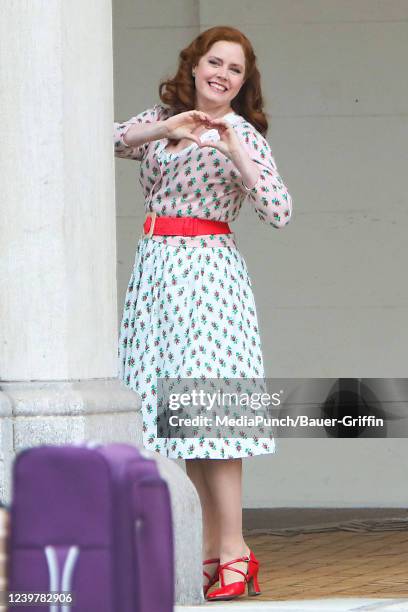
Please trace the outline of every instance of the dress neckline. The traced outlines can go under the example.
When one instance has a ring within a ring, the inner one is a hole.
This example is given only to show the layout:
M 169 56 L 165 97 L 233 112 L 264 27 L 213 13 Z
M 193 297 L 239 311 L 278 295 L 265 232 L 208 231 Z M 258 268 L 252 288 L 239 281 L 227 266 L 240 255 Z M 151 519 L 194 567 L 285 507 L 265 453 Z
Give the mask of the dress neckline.
M 177 151 L 167 151 L 166 148 L 170 139 L 164 138 L 160 153 L 168 157 L 172 158 L 177 157 L 181 155 L 195 147 L 199 147 L 193 140 L 190 145 L 181 149 Z M 220 118 L 221 119 L 226 119 L 232 123 L 234 119 L 240 117 L 235 111 L 231 111 Z M 207 133 L 213 131 L 210 129 L 200 135 L 202 136 Z

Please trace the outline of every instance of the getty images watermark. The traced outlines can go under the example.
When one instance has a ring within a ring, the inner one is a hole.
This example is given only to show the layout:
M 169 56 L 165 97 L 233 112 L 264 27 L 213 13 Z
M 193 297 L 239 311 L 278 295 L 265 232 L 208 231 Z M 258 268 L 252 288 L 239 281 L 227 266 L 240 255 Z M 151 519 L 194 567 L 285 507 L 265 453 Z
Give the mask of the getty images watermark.
M 158 402 L 157 437 L 162 438 L 211 438 L 230 437 L 235 438 L 268 437 L 408 437 L 408 388 L 407 379 L 391 379 L 399 381 L 399 394 L 397 399 L 384 382 L 390 379 L 227 379 L 159 379 L 157 398 Z

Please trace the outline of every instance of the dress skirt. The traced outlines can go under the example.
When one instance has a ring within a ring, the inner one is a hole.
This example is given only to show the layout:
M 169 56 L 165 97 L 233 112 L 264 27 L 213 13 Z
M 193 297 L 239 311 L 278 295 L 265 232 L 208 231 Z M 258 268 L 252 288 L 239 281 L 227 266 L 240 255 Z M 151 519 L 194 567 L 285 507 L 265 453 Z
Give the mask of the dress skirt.
M 271 430 L 263 426 L 253 427 L 229 428 L 233 435 L 229 436 L 225 428 L 207 427 L 205 436 L 190 428 L 187 436 L 165 436 L 158 427 L 158 381 L 173 379 L 218 379 L 234 381 L 243 379 L 264 380 L 264 369 L 255 303 L 250 280 L 245 261 L 236 247 L 195 247 L 183 245 L 171 245 L 148 238 L 142 238 L 138 241 L 133 269 L 127 289 L 119 335 L 118 356 L 118 373 L 121 380 L 141 397 L 143 420 L 143 445 L 148 449 L 176 459 L 193 459 L 198 458 L 221 459 L 246 457 L 275 452 L 275 438 Z

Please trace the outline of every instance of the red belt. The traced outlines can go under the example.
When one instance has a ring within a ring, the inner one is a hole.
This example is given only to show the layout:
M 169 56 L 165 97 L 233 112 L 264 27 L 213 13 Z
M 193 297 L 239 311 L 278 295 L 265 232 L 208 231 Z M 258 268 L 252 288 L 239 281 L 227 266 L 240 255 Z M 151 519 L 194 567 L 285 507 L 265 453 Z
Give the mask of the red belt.
M 143 226 L 142 237 L 150 237 L 153 235 L 175 235 L 190 236 L 216 234 L 225 234 L 232 233 L 228 223 L 224 222 L 188 217 L 179 217 L 157 216 L 156 212 L 148 212 Z

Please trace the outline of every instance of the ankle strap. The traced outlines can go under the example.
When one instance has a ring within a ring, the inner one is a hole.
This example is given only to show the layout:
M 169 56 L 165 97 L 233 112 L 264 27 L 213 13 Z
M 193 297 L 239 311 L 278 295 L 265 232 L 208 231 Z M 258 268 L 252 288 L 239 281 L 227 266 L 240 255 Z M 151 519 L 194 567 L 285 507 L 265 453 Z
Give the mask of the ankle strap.
M 242 556 L 244 557 L 237 558 L 224 563 L 220 565 L 220 569 L 222 567 L 225 567 L 231 564 L 239 562 L 245 562 L 250 560 L 249 556 Z
M 228 569 L 228 571 L 233 571 L 241 574 L 245 577 L 246 574 L 243 571 L 236 568 L 229 568 L 229 566 L 235 563 L 242 562 L 249 562 L 250 559 L 249 556 L 242 556 L 244 557 L 237 558 L 222 564 L 221 564 L 219 568 L 220 572 L 225 569 Z
M 203 566 L 204 564 L 219 563 L 220 559 L 218 558 L 214 558 L 212 559 L 208 559 L 203 561 Z

